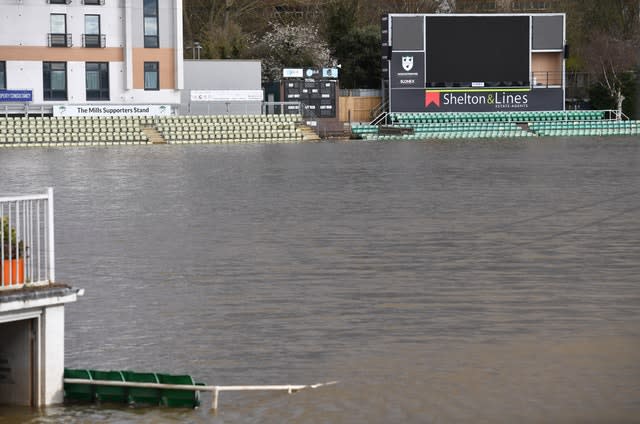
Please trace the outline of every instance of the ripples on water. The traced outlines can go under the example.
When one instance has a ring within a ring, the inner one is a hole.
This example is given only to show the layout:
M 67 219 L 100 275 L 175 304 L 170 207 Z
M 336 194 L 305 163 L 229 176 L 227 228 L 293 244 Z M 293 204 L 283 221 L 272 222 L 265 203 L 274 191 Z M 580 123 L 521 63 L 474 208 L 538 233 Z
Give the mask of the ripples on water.
M 67 307 L 66 366 L 184 372 L 210 384 L 299 384 L 340 379 L 340 385 L 294 394 L 222 394 L 220 412 L 108 407 L 54 407 L 36 413 L 22 408 L 0 409 L 0 422 L 303 422 L 351 423 L 428 422 L 640 422 L 640 287 L 640 150 L 637 139 L 605 139 L 490 141 L 432 143 L 330 143 L 287 145 L 153 146 L 104 149 L 3 149 L 0 153 L 0 192 L 39 192 L 51 184 L 56 192 L 57 278 L 86 289 L 86 295 Z

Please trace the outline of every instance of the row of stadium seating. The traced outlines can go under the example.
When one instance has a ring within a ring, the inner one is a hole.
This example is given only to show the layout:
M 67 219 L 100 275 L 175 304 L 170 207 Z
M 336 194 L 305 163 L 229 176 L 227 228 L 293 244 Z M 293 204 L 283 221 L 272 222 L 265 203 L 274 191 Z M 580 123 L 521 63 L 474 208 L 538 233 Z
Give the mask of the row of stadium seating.
M 410 113 L 390 113 L 389 117 L 391 124 L 426 123 L 476 122 L 528 122 L 551 121 L 594 120 L 604 119 L 607 112 L 599 110 L 570 110 L 568 111 L 525 111 L 503 112 L 432 112 Z
M 151 117 L 108 116 L 102 117 L 77 117 L 72 117 L 0 117 L 0 128 L 18 128 L 22 127 L 35 128 L 62 127 L 77 127 L 100 126 L 114 127 L 131 126 L 151 125 L 155 122 L 155 118 Z
M 28 134 L 14 135 L 6 135 L 0 134 L 0 147 L 7 147 L 11 146 L 18 147 L 42 147 L 65 146 L 94 146 L 120 144 L 146 144 L 149 142 L 147 137 L 144 133 L 126 134 L 110 134 L 102 133 L 98 134 L 86 133 L 79 133 L 71 135 L 67 134 L 50 134 L 49 133 L 33 135 Z
M 187 122 L 199 124 L 220 122 L 221 123 L 258 123 L 263 122 L 268 123 L 289 122 L 296 123 L 301 121 L 302 117 L 296 114 L 285 114 L 277 115 L 272 114 L 268 115 L 191 115 L 169 116 L 162 116 L 154 118 L 154 122 L 158 123 L 173 122 Z
M 467 139 L 490 138 L 509 138 L 534 137 L 534 134 L 523 130 L 495 131 L 489 130 L 485 131 L 481 130 L 474 130 L 472 131 L 450 131 L 423 133 L 418 133 L 403 135 L 375 135 L 367 134 L 362 136 L 362 139 L 374 141 L 397 140 L 420 140 L 443 139 Z
M 454 122 L 450 123 L 430 123 L 396 124 L 395 127 L 402 128 L 409 128 L 413 130 L 413 134 L 407 134 L 403 136 L 393 135 L 381 135 L 377 126 L 368 124 L 356 125 L 352 125 L 352 133 L 357 137 L 369 140 L 384 139 L 413 139 L 448 138 L 453 138 L 520 137 L 533 136 L 534 134 L 520 127 L 514 122 Z
M 117 403 L 141 406 L 154 406 L 183 407 L 194 408 L 200 405 L 200 393 L 196 390 L 180 390 L 178 386 L 187 386 L 191 388 L 204 385 L 204 383 L 196 383 L 191 375 L 175 375 L 150 372 L 143 372 L 110 370 L 76 369 L 64 368 L 64 378 L 79 381 L 74 383 L 64 382 L 64 399 L 66 403 L 88 402 Z M 145 387 L 145 384 L 163 384 L 173 386 L 172 388 L 165 388 Z M 124 383 L 139 383 L 143 387 L 124 387 L 119 384 Z M 95 380 L 99 380 L 103 383 L 99 385 L 88 384 Z
M 602 121 L 598 122 L 580 121 L 573 122 L 533 123 L 530 126 L 530 130 L 541 136 L 601 136 L 624 135 L 640 135 L 640 121 Z

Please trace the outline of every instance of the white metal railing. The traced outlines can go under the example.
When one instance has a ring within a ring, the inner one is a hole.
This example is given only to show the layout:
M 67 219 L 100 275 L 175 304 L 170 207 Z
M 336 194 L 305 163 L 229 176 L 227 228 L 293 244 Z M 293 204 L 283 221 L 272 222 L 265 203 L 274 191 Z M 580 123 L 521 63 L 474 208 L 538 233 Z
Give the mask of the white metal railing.
M 219 393 L 225 391 L 286 391 L 290 394 L 308 388 L 314 389 L 325 386 L 335 385 L 339 381 L 333 381 L 309 385 L 270 385 L 220 386 L 198 385 L 183 385 L 143 382 L 131 382 L 103 380 L 94 380 L 70 378 L 63 378 L 63 382 L 67 384 L 82 384 L 102 386 L 124 387 L 145 388 L 165 389 L 180 390 L 200 392 L 212 392 L 211 410 L 218 410 L 219 400 Z
M 53 202 L 53 189 L 49 187 L 45 194 L 35 195 L 0 196 L 0 260 L 0 290 L 20 288 L 26 285 L 44 285 L 55 281 L 55 256 Z

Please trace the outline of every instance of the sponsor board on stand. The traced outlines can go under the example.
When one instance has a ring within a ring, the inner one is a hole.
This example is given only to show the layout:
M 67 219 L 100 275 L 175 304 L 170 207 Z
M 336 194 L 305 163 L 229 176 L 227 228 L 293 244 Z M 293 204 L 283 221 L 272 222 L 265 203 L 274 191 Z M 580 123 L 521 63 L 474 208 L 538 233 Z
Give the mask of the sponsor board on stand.
M 303 69 L 301 68 L 284 68 L 283 71 L 283 78 L 303 78 Z
M 32 90 L 27 89 L 21 90 L 8 90 L 0 90 L 0 102 L 16 102 L 20 103 L 27 102 L 33 102 L 33 94 Z
M 167 116 L 171 115 L 172 109 L 170 105 L 88 105 L 53 105 L 53 116 L 59 117 L 62 116 L 94 117 L 109 116 Z
M 431 90 L 427 89 L 425 92 L 425 108 L 429 109 L 431 107 L 440 108 L 444 106 L 474 106 L 479 105 L 493 107 L 497 110 L 504 109 L 527 109 L 529 105 L 529 97 L 531 89 L 527 88 L 518 88 L 516 89 L 504 89 L 500 90 L 482 89 L 458 90 Z
M 430 89 L 392 90 L 390 110 L 394 112 L 472 112 L 495 111 L 509 111 L 528 110 L 532 111 L 545 110 L 564 110 L 563 92 L 561 88 L 538 89 L 526 87 L 518 88 L 482 88 L 475 89 L 471 87 L 467 89 Z
M 263 90 L 190 90 L 190 100 L 196 102 L 200 101 L 203 102 L 222 102 L 245 101 L 263 101 Z

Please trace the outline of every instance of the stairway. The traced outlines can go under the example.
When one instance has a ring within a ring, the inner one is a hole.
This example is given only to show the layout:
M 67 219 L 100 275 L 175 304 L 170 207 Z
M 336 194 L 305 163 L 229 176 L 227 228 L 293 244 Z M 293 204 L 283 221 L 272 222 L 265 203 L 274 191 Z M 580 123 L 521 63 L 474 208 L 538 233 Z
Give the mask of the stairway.
M 147 137 L 150 143 L 155 144 L 165 144 L 167 143 L 163 136 L 153 127 L 149 126 L 147 126 L 142 128 L 142 130 Z
M 306 125 L 302 124 L 298 126 L 298 130 L 302 133 L 303 137 L 302 141 L 320 141 L 321 139 L 315 131 L 310 127 Z

